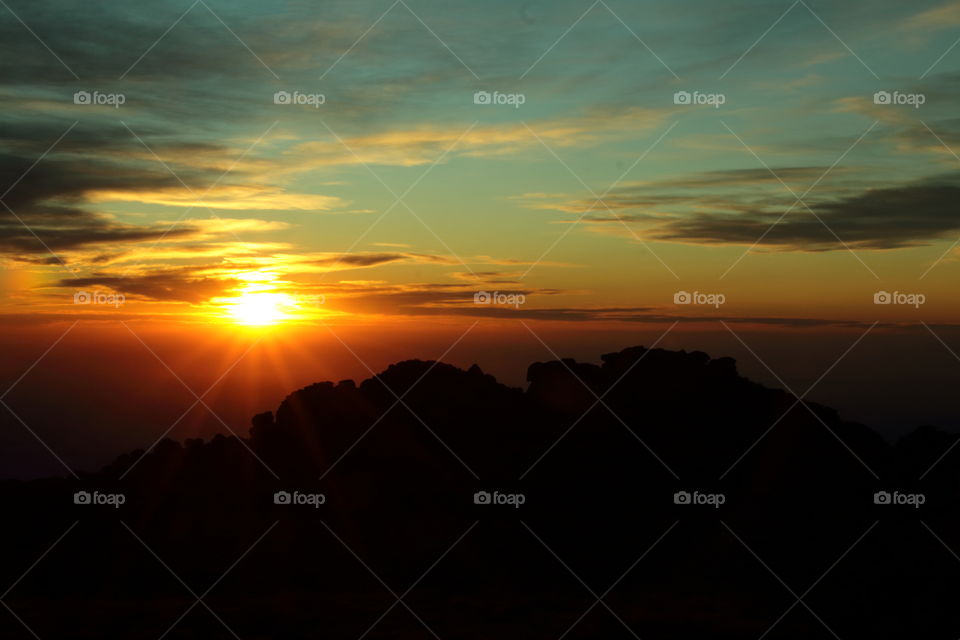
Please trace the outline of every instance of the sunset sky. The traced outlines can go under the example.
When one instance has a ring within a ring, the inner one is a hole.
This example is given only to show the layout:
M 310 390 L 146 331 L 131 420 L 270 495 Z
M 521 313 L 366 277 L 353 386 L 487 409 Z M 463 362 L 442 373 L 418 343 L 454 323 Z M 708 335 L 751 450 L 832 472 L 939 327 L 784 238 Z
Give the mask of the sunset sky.
M 873 326 L 885 346 L 865 340 L 865 363 L 903 357 L 914 384 L 928 373 L 945 385 L 960 378 L 957 345 L 960 203 L 960 2 L 874 0 L 869 8 L 814 0 L 791 2 L 458 1 L 406 0 L 317 2 L 169 1 L 139 6 L 103 2 L 3 0 L 0 10 L 0 128 L 0 293 L 7 388 L 70 328 L 59 349 L 135 349 L 150 363 L 187 378 L 201 368 L 198 394 L 235 362 L 244 349 L 210 348 L 216 357 L 197 356 L 191 345 L 324 340 L 336 358 L 279 357 L 298 372 L 287 380 L 270 373 L 268 355 L 257 365 L 280 395 L 318 378 L 361 376 L 400 357 L 437 358 L 479 320 L 468 354 L 448 358 L 513 373 L 519 385 L 527 362 L 562 355 L 596 358 L 602 350 L 656 342 L 678 320 L 677 333 L 659 345 L 735 356 L 751 376 L 778 387 L 780 376 L 801 394 Z M 879 409 L 853 408 L 854 416 L 905 423 L 956 415 L 956 405 L 902 404 Z M 75 379 L 98 356 L 75 352 L 46 374 Z M 721 304 L 676 304 L 678 292 L 720 295 Z M 29 415 L 36 400 L 8 401 L 27 425 L 53 418 Z M 825 385 L 826 399 L 841 404 L 855 384 Z M 867 399 L 878 382 L 870 376 L 854 394 Z M 47 379 L 40 365 L 17 392 Z M 891 304 L 874 304 L 878 291 L 903 294 Z M 477 292 L 500 292 L 491 304 L 476 304 Z M 244 404 L 231 428 L 245 433 Z M 276 396 L 267 393 L 256 410 L 271 409 Z M 901 389 L 892 377 L 880 389 Z

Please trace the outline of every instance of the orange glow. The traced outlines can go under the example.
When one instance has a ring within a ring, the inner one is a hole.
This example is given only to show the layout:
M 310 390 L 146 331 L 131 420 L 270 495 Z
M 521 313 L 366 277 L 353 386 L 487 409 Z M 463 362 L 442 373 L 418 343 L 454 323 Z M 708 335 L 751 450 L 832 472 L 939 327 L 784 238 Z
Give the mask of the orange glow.
M 284 291 L 286 282 L 280 281 L 274 272 L 254 272 L 237 274 L 239 278 L 246 282 L 231 296 L 214 300 L 220 311 L 219 316 L 239 325 L 254 327 L 263 327 L 279 325 L 305 319 L 311 315 L 306 307 L 307 303 L 300 297 Z M 313 296 L 306 301 L 319 297 Z
M 253 326 L 264 326 L 277 324 L 291 318 L 285 309 L 293 306 L 293 301 L 290 296 L 280 293 L 258 292 L 244 292 L 234 300 L 228 303 L 228 314 L 239 324 Z

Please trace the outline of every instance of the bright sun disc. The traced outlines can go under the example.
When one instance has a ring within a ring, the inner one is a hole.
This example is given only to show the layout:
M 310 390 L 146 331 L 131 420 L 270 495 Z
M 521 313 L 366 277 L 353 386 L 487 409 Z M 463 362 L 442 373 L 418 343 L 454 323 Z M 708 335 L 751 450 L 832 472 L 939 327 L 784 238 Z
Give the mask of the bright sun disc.
M 284 310 L 293 304 L 290 296 L 280 293 L 258 292 L 246 292 L 229 301 L 227 311 L 230 317 L 239 324 L 254 326 L 261 326 L 277 324 L 289 318 L 289 314 Z

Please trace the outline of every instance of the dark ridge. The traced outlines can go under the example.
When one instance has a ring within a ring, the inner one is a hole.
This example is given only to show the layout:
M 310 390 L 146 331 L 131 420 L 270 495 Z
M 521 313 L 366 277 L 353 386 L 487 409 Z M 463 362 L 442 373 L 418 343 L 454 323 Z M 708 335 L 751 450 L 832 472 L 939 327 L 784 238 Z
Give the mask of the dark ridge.
M 276 411 L 254 415 L 248 437 L 161 442 L 149 452 L 134 451 L 82 478 L 0 483 L 0 496 L 10 525 L 2 529 L 4 548 L 12 551 L 3 575 L 9 585 L 74 521 L 82 521 L 5 599 L 51 637 L 68 635 L 74 620 L 87 620 L 97 630 L 104 615 L 143 621 L 122 637 L 156 639 L 178 614 L 164 609 L 176 597 L 193 601 L 144 543 L 200 594 L 269 528 L 275 526 L 215 590 L 243 638 L 358 637 L 394 600 L 379 579 L 399 594 L 415 583 L 408 603 L 443 637 L 539 634 L 558 638 L 595 599 L 579 580 L 599 594 L 616 583 L 606 602 L 642 637 L 759 637 L 795 600 L 777 578 L 799 594 L 817 583 L 807 601 L 841 638 L 956 637 L 960 630 L 958 610 L 950 605 L 960 581 L 960 565 L 941 542 L 960 550 L 958 479 L 952 435 L 925 425 L 891 446 L 866 426 L 845 421 L 831 409 L 740 377 L 734 360 L 690 352 L 634 347 L 603 355 L 598 365 L 567 360 L 531 364 L 526 391 L 505 386 L 473 364 L 467 371 L 441 362 L 403 361 L 364 381 L 319 382 L 289 394 Z M 771 637 L 831 637 L 819 622 L 798 606 Z M 623 636 L 615 617 L 584 617 L 571 637 Z M 75 491 L 123 493 L 121 508 L 72 504 Z M 874 504 L 878 491 L 924 494 L 923 507 Z M 274 504 L 275 491 L 324 494 L 323 506 Z M 378 632 L 395 637 L 413 637 L 427 630 L 389 617 Z M 723 495 L 721 507 L 676 504 L 676 492 Z M 523 506 L 475 504 L 475 492 L 523 495 Z M 208 637 L 203 616 L 181 622 L 182 637 Z M 71 612 L 57 621 L 36 619 L 51 598 Z M 819 583 L 820 576 L 868 530 L 848 555 Z M 631 571 L 626 571 L 669 528 L 671 532 Z M 111 637 L 109 631 L 71 637 Z

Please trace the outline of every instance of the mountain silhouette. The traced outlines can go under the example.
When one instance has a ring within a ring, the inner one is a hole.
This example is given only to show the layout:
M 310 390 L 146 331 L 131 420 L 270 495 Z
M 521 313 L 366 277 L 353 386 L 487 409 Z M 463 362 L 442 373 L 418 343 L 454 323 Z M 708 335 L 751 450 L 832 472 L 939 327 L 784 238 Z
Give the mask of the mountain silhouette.
M 1 530 L 8 606 L 43 638 L 191 638 L 436 637 L 651 638 L 709 637 L 830 638 L 955 638 L 960 632 L 956 595 L 960 579 L 960 505 L 953 435 L 924 425 L 892 445 L 864 425 L 844 421 L 834 410 L 741 377 L 732 358 L 711 358 L 704 353 L 634 347 L 602 356 L 599 365 L 566 359 L 530 365 L 527 390 L 505 386 L 475 365 L 465 370 L 441 362 L 403 361 L 358 384 L 351 380 L 313 384 L 289 395 L 275 412 L 256 415 L 246 438 L 217 436 L 209 441 L 164 439 L 149 450 L 126 453 L 97 473 L 0 485 L 8 525 Z M 77 493 L 124 496 L 122 505 L 75 503 Z M 8 616 L 0 637 L 30 637 L 15 617 Z

